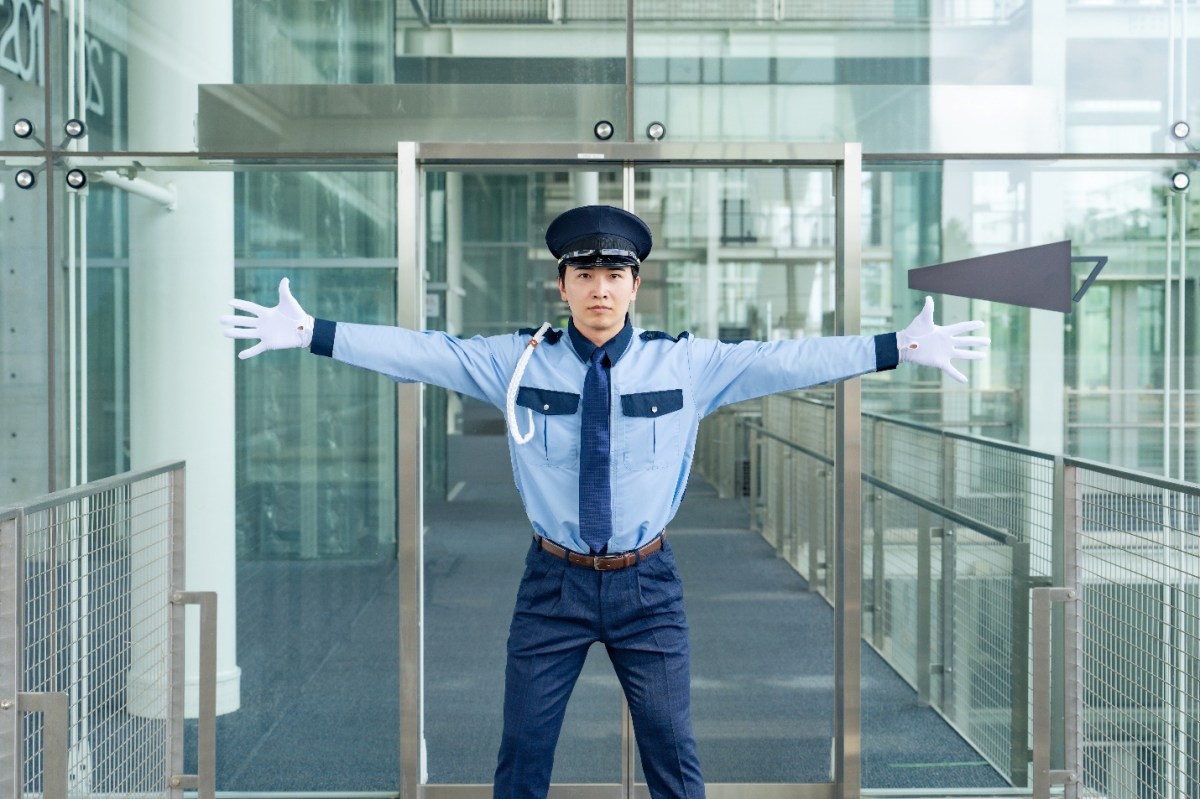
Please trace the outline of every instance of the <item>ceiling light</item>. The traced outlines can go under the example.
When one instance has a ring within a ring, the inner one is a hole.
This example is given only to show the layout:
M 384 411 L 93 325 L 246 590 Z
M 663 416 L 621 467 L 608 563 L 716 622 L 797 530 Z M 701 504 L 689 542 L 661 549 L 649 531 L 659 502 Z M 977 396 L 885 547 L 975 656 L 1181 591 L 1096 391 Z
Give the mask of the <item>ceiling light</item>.
M 665 135 L 665 126 L 660 122 L 655 121 L 649 124 L 646 130 L 646 135 L 652 140 L 657 141 L 662 139 Z
M 603 141 L 610 139 L 613 136 L 614 130 L 612 123 L 606 120 L 601 120 L 595 124 L 593 131 L 596 138 Z

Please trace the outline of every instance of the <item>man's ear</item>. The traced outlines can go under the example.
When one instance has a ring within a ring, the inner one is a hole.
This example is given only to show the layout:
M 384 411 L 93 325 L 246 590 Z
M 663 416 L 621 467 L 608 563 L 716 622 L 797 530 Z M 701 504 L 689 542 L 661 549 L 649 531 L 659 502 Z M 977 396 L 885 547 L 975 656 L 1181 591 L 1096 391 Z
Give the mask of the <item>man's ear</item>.
M 565 283 L 564 278 L 560 276 L 557 281 L 560 292 L 560 297 L 563 302 L 567 300 L 565 289 Z
M 640 275 L 638 276 L 634 276 L 633 281 L 633 291 L 631 294 L 631 301 L 636 298 L 636 294 L 638 289 L 640 285 Z

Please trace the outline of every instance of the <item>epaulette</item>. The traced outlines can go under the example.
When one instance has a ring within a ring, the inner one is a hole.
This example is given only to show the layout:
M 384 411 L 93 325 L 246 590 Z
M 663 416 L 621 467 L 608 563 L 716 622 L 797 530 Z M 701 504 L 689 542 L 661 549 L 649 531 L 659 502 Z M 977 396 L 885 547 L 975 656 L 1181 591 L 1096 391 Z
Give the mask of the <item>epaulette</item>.
M 563 335 L 563 331 L 550 328 L 545 334 L 543 338 L 544 342 L 552 345 L 557 343 Z M 518 335 L 523 335 L 534 336 L 537 332 L 537 328 L 525 328 L 518 330 Z
M 640 337 L 643 341 L 664 340 L 668 340 L 675 342 L 685 339 L 690 335 L 688 331 L 683 331 L 677 336 L 673 336 L 663 331 L 648 331 L 641 332 Z

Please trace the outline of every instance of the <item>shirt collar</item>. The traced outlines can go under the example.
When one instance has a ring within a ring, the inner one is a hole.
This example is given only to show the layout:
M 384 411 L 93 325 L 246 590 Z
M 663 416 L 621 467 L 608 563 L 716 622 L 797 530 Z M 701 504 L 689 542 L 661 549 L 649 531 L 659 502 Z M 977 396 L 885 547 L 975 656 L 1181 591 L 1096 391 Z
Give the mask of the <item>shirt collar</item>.
M 603 344 L 611 364 L 614 366 L 628 348 L 633 335 L 633 327 L 627 314 L 623 328 L 612 338 Z M 572 318 L 568 325 L 568 334 L 574 349 L 579 358 L 585 362 L 589 361 L 597 346 L 577 330 Z

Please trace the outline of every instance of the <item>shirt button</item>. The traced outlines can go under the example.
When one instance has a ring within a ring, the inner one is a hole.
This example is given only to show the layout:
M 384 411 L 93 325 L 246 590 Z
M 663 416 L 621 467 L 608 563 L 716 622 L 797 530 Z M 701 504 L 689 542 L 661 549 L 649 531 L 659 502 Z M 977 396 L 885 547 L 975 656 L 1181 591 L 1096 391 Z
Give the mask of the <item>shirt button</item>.
M 658 409 L 657 406 L 652 406 L 651 408 L 651 412 L 656 414 Z
M 550 408 L 549 404 L 544 404 L 543 409 L 543 410 L 548 411 Z

